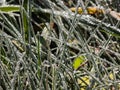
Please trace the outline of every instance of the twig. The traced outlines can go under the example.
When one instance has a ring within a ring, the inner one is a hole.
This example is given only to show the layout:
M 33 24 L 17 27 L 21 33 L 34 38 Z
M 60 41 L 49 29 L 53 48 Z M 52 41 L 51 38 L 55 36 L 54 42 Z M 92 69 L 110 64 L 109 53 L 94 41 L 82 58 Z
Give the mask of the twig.
M 114 26 L 109 25 L 111 24 L 105 23 L 103 22 L 98 19 L 95 18 L 89 15 L 81 15 L 77 14 L 77 18 L 79 19 L 79 22 L 85 24 L 95 27 L 100 23 L 101 23 L 101 24 L 100 28 L 104 30 L 103 31 L 107 32 L 111 34 L 116 35 L 119 37 L 120 37 L 120 29 Z M 57 10 L 53 12 L 49 9 L 36 8 L 34 9 L 37 13 L 38 12 L 49 14 L 52 14 L 63 17 L 63 18 L 72 19 L 74 17 L 75 13 L 71 12 L 71 13 L 66 12 L 68 11 L 57 11 Z

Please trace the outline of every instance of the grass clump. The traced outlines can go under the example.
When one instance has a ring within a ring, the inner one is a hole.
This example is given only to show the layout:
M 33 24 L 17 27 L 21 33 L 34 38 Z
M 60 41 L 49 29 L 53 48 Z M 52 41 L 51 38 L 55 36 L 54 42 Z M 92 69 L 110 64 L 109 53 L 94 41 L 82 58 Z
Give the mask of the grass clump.
M 92 7 L 95 11 L 95 7 L 101 6 L 103 10 L 111 8 L 109 5 L 106 7 L 109 3 L 105 1 L 101 2 L 95 1 L 84 1 L 80 0 L 76 1 L 68 0 L 68 3 L 64 0 L 25 0 L 21 1 L 9 0 L 5 6 L 0 6 L 1 11 L 0 14 L 0 88 L 4 90 L 102 90 L 120 90 L 120 69 L 120 46 L 119 41 L 120 43 L 120 37 L 119 20 L 112 15 L 114 14 L 108 13 L 103 13 L 103 12 L 99 14 L 95 12 L 91 14 L 87 13 L 87 7 Z M 77 11 L 79 7 L 83 9 L 80 15 Z M 74 7 L 74 12 L 71 11 L 71 7 Z M 117 15 L 120 13 L 115 11 L 115 14 Z M 109 12 L 113 13 L 114 9 Z

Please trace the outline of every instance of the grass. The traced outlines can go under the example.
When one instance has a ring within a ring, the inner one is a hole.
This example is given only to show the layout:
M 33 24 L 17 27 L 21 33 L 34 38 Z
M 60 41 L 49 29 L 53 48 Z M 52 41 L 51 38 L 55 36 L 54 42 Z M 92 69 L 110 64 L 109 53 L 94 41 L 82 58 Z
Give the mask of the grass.
M 111 17 L 107 14 L 101 15 L 94 15 L 94 16 L 82 14 L 78 14 L 77 11 L 72 12 L 69 7 L 74 7 L 78 8 L 82 2 L 72 2 L 69 0 L 69 4 L 59 0 L 35 0 L 37 1 L 31 0 L 26 0 L 21 2 L 13 1 L 15 0 L 10 0 L 7 6 L 0 6 L 1 11 L 0 14 L 0 87 L 4 90 L 115 90 L 120 90 L 120 69 L 119 71 L 120 65 L 119 66 L 120 60 L 120 36 L 119 21 Z M 97 2 L 89 1 L 88 4 L 82 5 L 83 8 L 90 6 L 94 4 L 97 5 Z M 75 60 L 80 61 L 80 65 L 74 68 L 75 64 Z M 82 62 L 81 56 L 83 56 L 86 61 L 83 65 Z M 108 8 L 101 4 L 105 9 Z

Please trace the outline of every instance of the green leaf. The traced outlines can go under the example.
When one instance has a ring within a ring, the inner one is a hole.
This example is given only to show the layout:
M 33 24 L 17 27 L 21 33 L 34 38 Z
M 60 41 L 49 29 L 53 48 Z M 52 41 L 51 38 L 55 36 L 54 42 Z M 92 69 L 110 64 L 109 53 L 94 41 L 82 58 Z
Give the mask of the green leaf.
M 73 67 L 75 70 L 79 68 L 86 60 L 85 61 L 85 56 L 81 55 L 75 58 L 73 63 Z
M 20 10 L 20 6 L 18 5 L 6 5 L 4 6 L 0 6 L 0 12 L 4 13 L 13 12 L 19 12 Z

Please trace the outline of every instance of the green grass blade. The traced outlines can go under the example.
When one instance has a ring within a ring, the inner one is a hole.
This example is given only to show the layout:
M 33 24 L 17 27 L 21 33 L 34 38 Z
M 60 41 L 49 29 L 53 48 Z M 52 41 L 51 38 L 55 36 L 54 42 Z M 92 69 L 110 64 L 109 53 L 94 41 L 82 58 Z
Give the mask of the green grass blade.
M 4 13 L 13 12 L 19 12 L 20 10 L 20 6 L 18 5 L 6 5 L 4 6 L 0 6 L 0 12 Z

